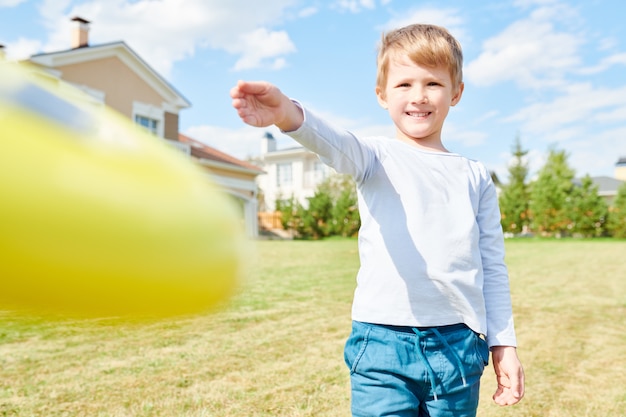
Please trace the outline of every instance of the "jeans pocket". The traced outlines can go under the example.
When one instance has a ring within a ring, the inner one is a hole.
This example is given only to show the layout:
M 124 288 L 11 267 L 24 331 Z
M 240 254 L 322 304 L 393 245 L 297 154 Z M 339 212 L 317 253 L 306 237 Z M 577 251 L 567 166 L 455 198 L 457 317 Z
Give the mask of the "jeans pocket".
M 487 366 L 489 362 L 489 348 L 487 342 L 478 334 L 474 332 L 475 338 L 475 347 L 477 359 L 482 360 L 484 366 Z
M 350 374 L 355 373 L 360 359 L 362 358 L 368 343 L 370 328 L 366 326 L 361 326 L 355 323 L 353 326 L 352 331 L 345 345 L 344 352 L 344 359 L 346 364 L 350 370 Z

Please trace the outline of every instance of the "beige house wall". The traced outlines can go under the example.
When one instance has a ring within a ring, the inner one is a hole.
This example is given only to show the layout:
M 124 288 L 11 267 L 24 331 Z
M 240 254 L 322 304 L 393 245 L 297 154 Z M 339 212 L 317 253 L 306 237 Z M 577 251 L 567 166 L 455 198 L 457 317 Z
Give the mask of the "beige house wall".
M 179 130 L 179 118 L 178 114 L 171 113 L 169 112 L 165 112 L 164 117 L 164 138 L 176 141 L 178 140 Z
M 92 88 L 106 92 L 105 103 L 123 114 L 127 117 L 133 119 L 133 101 L 139 101 L 160 108 L 162 107 L 163 99 L 159 94 L 117 57 L 109 57 L 80 63 L 56 67 L 56 69 L 62 72 L 62 78 L 66 81 L 81 85 L 86 85 Z
M 85 62 L 61 66 L 55 68 L 62 72 L 62 78 L 66 81 L 80 85 L 86 85 L 91 88 L 105 92 L 105 104 L 113 108 L 132 120 L 133 116 L 133 102 L 139 102 L 151 105 L 159 109 L 163 107 L 164 99 L 154 89 L 117 57 L 109 57 Z M 163 131 L 163 138 L 177 140 L 179 127 L 179 115 L 169 112 L 164 112 Z

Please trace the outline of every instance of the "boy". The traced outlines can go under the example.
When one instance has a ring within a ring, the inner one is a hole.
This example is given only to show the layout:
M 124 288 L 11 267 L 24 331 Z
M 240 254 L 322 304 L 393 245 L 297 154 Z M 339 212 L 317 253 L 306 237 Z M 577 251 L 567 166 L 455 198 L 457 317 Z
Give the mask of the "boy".
M 458 104 L 463 92 L 461 46 L 444 28 L 431 25 L 411 25 L 384 34 L 378 55 L 377 98 L 395 123 L 397 140 L 385 138 L 358 138 L 349 132 L 333 127 L 281 93 L 277 87 L 264 82 L 239 82 L 231 91 L 234 107 L 244 122 L 259 128 L 273 124 L 318 155 L 338 172 L 351 174 L 355 178 L 362 224 L 359 234 L 360 266 L 352 308 L 353 330 L 345 346 L 345 361 L 351 371 L 352 416 L 476 416 L 479 395 L 479 381 L 491 350 L 498 386 L 493 398 L 498 405 L 511 405 L 520 401 L 524 393 L 524 376 L 517 352 L 497 195 L 489 174 L 483 165 L 448 151 L 441 141 L 441 130 L 450 107 Z

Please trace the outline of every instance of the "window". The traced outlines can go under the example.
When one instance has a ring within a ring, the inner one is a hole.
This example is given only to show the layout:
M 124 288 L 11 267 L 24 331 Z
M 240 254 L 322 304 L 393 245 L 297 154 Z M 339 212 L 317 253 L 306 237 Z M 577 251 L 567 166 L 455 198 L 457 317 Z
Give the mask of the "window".
M 287 186 L 292 185 L 292 163 L 282 163 L 277 165 L 277 186 Z
M 135 123 L 145 128 L 150 132 L 154 134 L 158 134 L 158 121 L 144 116 L 139 115 L 135 115 Z
M 151 104 L 133 101 L 132 118 L 136 124 L 142 126 L 150 132 L 159 137 L 164 137 L 165 129 L 165 112 L 164 108 L 157 107 Z
M 313 167 L 313 178 L 315 183 L 320 182 L 326 178 L 326 172 L 325 165 L 320 161 L 315 161 Z

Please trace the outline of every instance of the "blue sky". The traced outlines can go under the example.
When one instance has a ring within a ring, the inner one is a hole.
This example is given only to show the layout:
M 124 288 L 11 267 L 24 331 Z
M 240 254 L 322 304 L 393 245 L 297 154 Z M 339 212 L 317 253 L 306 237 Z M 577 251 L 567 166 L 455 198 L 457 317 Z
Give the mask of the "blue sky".
M 461 41 L 465 54 L 464 77 L 466 86 L 462 102 L 451 111 L 443 131 L 443 140 L 448 149 L 479 160 L 505 180 L 515 137 L 519 134 L 533 172 L 543 164 L 549 147 L 566 150 L 577 175 L 613 175 L 616 160 L 626 154 L 626 24 L 626 2 L 619 0 L 473 0 L 427 1 L 405 0 L 101 0 L 81 1 L 59 0 L 0 0 L 0 37 L 7 59 L 23 59 L 35 53 L 69 49 L 71 16 L 79 16 L 91 21 L 90 44 L 123 40 L 191 102 L 193 106 L 180 112 L 180 131 L 242 159 L 259 154 L 262 134 L 267 130 L 277 137 L 280 148 L 296 144 L 273 128 L 260 130 L 243 125 L 230 105 L 229 90 L 238 79 L 273 81 L 287 94 L 332 121 L 361 135 L 394 135 L 394 129 L 386 112 L 378 106 L 374 93 L 376 47 L 382 32 L 411 22 L 432 23 L 445 26 Z

